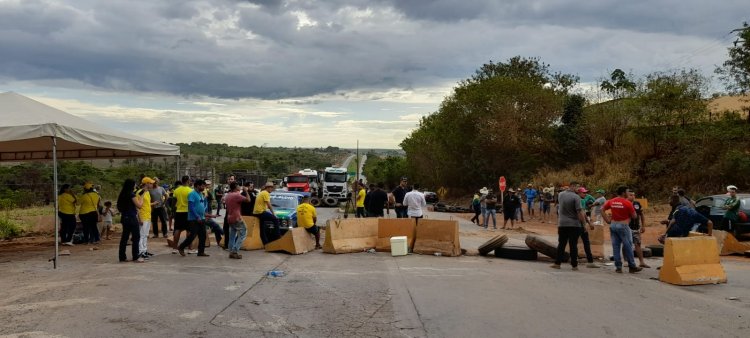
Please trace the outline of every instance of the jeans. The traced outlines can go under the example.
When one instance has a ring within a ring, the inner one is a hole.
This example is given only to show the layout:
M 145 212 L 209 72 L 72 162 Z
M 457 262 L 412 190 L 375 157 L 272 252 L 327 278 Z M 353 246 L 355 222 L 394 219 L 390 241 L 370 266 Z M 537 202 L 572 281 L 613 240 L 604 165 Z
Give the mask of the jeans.
M 205 250 L 206 232 L 206 228 L 205 223 L 200 223 L 197 221 L 188 221 L 188 228 L 190 233 L 184 241 L 178 246 L 179 250 L 183 250 L 190 245 L 197 235 L 199 241 L 198 244 L 198 254 L 203 254 Z
M 480 208 L 481 207 L 473 206 L 472 208 L 474 212 L 475 216 L 471 218 L 472 223 L 477 222 L 475 223 L 479 224 L 479 215 L 480 215 L 482 211 Z
M 366 216 L 365 212 L 365 208 L 363 207 L 356 207 L 356 213 L 355 217 L 358 218 L 365 218 Z
M 76 220 L 74 214 L 70 214 L 58 213 L 59 219 L 60 217 L 61 227 L 60 231 L 61 241 L 64 243 L 72 242 L 76 226 Z
M 266 211 L 260 214 L 256 214 L 252 215 L 259 218 L 260 228 L 260 234 L 262 242 L 264 245 L 281 237 L 280 227 L 280 223 L 278 219 L 274 214 L 269 211 Z M 273 235 L 270 232 L 269 227 L 267 223 L 273 223 L 274 229 Z
M 136 216 L 122 215 L 121 221 L 123 228 L 122 236 L 119 245 L 119 259 L 121 262 L 127 260 L 126 251 L 127 242 L 129 237 L 133 238 L 132 239 L 131 245 L 132 253 L 132 259 L 134 260 L 138 258 L 139 254 L 139 245 L 140 237 L 139 224 Z
M 516 215 L 515 219 L 518 220 L 519 218 L 519 213 L 520 215 L 520 220 L 525 222 L 523 214 L 523 210 L 522 207 L 518 207 L 516 210 Z
M 238 253 L 240 249 L 242 244 L 246 238 L 247 234 L 247 229 L 246 225 L 242 219 L 237 222 L 229 225 L 229 237 L 227 238 L 228 246 L 230 253 Z
M 144 255 L 148 250 L 147 241 L 148 243 L 148 236 L 151 229 L 151 222 L 149 221 L 143 221 L 139 226 L 139 232 L 140 236 L 139 245 L 139 254 Z
M 577 248 L 578 239 L 582 230 L 580 227 L 558 227 L 558 240 L 557 255 L 556 259 L 555 264 L 560 265 L 562 262 L 562 257 L 564 256 L 566 244 L 568 244 L 570 248 L 570 262 L 573 267 L 577 267 L 578 263 L 577 261 L 578 255 L 578 246 Z
M 398 206 L 393 208 L 396 213 L 397 218 L 408 218 L 407 212 L 408 208 L 404 206 Z
M 628 261 L 629 267 L 633 268 L 637 266 L 634 260 L 632 238 L 632 234 L 628 224 L 613 221 L 610 226 L 610 232 L 613 249 L 614 260 L 616 268 L 622 268 L 623 264 L 621 258 L 621 252 L 624 251 L 625 257 Z
M 158 225 L 161 218 L 162 226 L 161 230 L 163 237 L 167 237 L 167 216 L 166 209 L 163 207 L 152 208 L 151 218 L 151 222 L 153 229 L 154 237 L 158 237 L 159 233 Z
M 486 230 L 488 227 L 489 219 L 490 215 L 492 218 L 493 226 L 496 230 L 497 227 L 496 222 L 496 209 L 492 208 L 487 208 L 486 211 L 484 218 L 484 226 Z
M 221 226 L 213 219 L 208 219 L 207 218 L 206 223 L 214 234 L 218 245 L 220 246 L 221 241 L 222 237 L 225 233 L 223 230 L 222 226 Z
M 588 264 L 589 263 L 593 263 L 593 255 L 591 249 L 589 236 L 589 232 L 587 231 L 582 231 L 581 236 L 582 241 Z
M 527 210 L 529 214 L 531 214 L 533 210 L 534 206 L 534 199 L 527 199 Z

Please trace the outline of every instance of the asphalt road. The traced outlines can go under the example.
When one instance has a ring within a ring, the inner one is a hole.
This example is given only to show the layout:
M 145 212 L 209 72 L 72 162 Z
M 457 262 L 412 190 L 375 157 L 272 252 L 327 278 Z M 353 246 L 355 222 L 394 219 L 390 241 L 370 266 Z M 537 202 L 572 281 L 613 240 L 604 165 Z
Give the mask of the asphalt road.
M 678 287 L 658 282 L 655 268 L 640 274 L 615 274 L 612 267 L 571 271 L 569 266 L 553 271 L 545 261 L 528 262 L 473 256 L 453 258 L 415 255 L 392 257 L 386 253 L 333 255 L 317 251 L 297 256 L 259 251 L 245 252 L 243 260 L 229 260 L 223 250 L 213 246 L 206 250 L 212 257 L 172 255 L 161 239 L 151 241 L 151 246 L 158 255 L 145 264 L 118 263 L 115 246 L 110 244 L 94 252 L 76 246 L 71 256 L 62 257 L 60 269 L 54 271 L 46 260 L 49 252 L 30 251 L 0 258 L 0 334 L 4 337 L 259 337 L 294 336 L 305 337 L 583 337 L 750 337 L 750 265 L 740 262 L 724 262 L 730 283 L 722 285 Z M 463 247 L 474 248 L 485 239 L 468 221 L 461 221 Z M 265 277 L 267 270 L 282 269 L 287 275 L 279 278 Z M 335 209 L 320 209 L 321 219 L 336 217 Z M 440 218 L 448 215 L 429 213 L 427 217 Z M 659 259 L 650 259 L 650 265 L 659 266 Z

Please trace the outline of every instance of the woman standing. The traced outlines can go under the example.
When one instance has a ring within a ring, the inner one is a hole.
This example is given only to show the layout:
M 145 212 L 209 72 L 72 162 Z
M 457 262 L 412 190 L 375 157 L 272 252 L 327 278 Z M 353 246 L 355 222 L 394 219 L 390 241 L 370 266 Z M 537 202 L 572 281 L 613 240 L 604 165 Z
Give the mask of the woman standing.
M 73 246 L 73 236 L 76 226 L 76 220 L 75 216 L 77 200 L 69 184 L 65 184 L 61 186 L 58 197 L 58 213 L 61 223 L 61 241 L 63 245 Z
M 83 226 L 84 239 L 84 243 L 94 244 L 98 244 L 100 240 L 100 235 L 97 226 L 99 216 L 98 213 L 98 208 L 100 204 L 100 195 L 95 191 L 92 183 L 88 182 L 84 184 L 84 191 L 79 200 L 80 205 L 79 218 Z
M 126 249 L 128 238 L 131 237 L 132 242 L 131 246 L 132 252 L 132 259 L 136 262 L 144 262 L 143 257 L 139 258 L 139 245 L 140 236 L 139 231 L 138 210 L 141 206 L 141 201 L 136 196 L 134 192 L 135 185 L 135 181 L 131 179 L 126 179 L 121 190 L 117 200 L 117 207 L 121 214 L 121 221 L 123 228 L 122 236 L 120 241 L 119 250 L 119 261 L 123 262 L 127 261 Z M 141 189 L 141 193 L 145 192 Z

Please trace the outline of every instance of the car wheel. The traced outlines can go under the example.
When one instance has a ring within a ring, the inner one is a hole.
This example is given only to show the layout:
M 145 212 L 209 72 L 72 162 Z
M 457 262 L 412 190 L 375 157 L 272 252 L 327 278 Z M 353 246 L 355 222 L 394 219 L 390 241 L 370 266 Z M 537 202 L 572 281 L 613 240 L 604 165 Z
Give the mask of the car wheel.
M 512 246 L 505 246 L 498 248 L 494 250 L 494 255 L 499 258 L 503 258 L 517 260 L 537 260 L 538 256 L 536 251 L 527 247 L 511 245 Z

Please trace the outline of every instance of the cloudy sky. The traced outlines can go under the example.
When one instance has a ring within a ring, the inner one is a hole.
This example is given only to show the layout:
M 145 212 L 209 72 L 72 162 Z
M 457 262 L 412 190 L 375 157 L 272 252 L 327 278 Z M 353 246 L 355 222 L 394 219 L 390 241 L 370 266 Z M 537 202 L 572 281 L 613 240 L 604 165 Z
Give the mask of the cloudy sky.
M 204 141 L 241 145 L 354 147 L 357 139 L 364 148 L 394 148 L 417 124 L 420 117 L 435 111 L 454 85 L 488 60 L 503 61 L 515 55 L 540 57 L 554 69 L 579 75 L 583 83 L 593 83 L 618 67 L 639 74 L 679 67 L 695 67 L 708 74 L 726 58 L 726 49 L 734 39 L 728 32 L 750 19 L 747 0 L 570 1 L 554 0 L 329 0 L 323 1 L 225 0 L 203 1 L 177 0 L 0 0 L 0 91 L 14 91 L 104 125 L 166 142 Z

